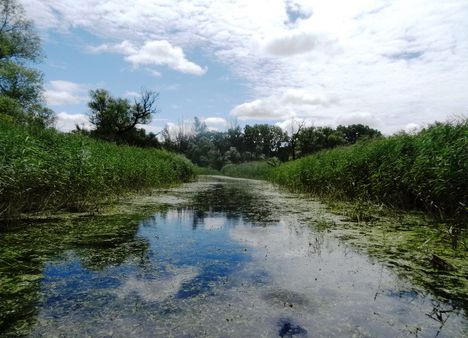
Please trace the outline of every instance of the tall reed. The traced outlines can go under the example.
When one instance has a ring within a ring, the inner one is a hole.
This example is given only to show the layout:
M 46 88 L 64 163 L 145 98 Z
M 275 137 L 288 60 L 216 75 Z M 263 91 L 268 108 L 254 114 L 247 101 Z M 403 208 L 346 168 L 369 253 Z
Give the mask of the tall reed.
M 162 150 L 137 148 L 128 146 L 120 146 L 79 135 L 65 134 L 52 130 L 33 130 L 0 120 L 0 217 L 13 217 L 22 212 L 35 211 L 45 209 L 55 209 L 82 210 L 92 207 L 102 200 L 116 197 L 123 193 L 144 188 L 159 187 L 189 180 L 193 177 L 193 165 L 187 160 L 177 155 Z
M 443 218 L 454 218 L 467 221 L 468 175 L 468 121 L 464 120 L 454 123 L 437 123 L 413 135 L 400 134 L 389 137 L 325 151 L 291 162 L 283 164 L 272 171 L 269 177 L 273 182 L 298 190 L 341 199 L 363 199 L 405 209 L 420 209 Z

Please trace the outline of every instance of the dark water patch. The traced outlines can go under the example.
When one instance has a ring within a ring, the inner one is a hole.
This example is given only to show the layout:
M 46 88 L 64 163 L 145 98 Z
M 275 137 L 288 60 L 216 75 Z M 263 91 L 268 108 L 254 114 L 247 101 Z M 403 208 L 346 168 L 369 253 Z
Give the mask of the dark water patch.
M 295 323 L 288 319 L 280 319 L 278 322 L 279 329 L 278 334 L 281 337 L 291 337 L 296 336 L 303 337 L 307 336 L 307 330 Z

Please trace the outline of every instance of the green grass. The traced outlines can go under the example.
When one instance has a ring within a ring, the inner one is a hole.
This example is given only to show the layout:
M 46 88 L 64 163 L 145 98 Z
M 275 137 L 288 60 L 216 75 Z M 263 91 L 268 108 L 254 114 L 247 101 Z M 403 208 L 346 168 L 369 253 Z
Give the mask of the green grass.
M 246 178 L 253 179 L 268 179 L 269 176 L 274 166 L 269 165 L 266 161 L 254 161 L 252 162 L 248 162 L 237 164 L 230 164 L 226 165 L 221 169 L 221 173 L 226 176 Z
M 468 120 L 455 123 L 439 123 L 431 126 L 414 135 L 396 135 L 391 137 L 325 151 L 291 162 L 286 163 L 273 170 L 269 176 L 272 181 L 295 190 L 308 192 L 321 196 L 354 201 L 369 201 L 397 208 L 423 210 L 443 219 L 454 219 L 465 223 L 467 216 L 468 176 Z
M 144 149 L 126 146 L 120 146 L 78 135 L 60 133 L 53 130 L 32 131 L 24 127 L 0 120 L 0 218 L 17 217 L 20 213 L 45 210 L 88 210 L 107 200 L 112 200 L 124 193 L 147 188 L 166 186 L 191 179 L 194 175 L 193 166 L 188 160 L 168 152 L 154 149 Z

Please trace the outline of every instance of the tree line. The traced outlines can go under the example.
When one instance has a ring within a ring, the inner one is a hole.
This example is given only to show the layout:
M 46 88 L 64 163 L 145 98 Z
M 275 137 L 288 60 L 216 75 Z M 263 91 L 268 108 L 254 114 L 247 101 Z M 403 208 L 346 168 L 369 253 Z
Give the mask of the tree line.
M 268 160 L 271 165 L 305 156 L 322 150 L 344 145 L 350 145 L 365 139 L 381 137 L 381 133 L 377 130 L 361 124 L 356 124 L 347 126 L 329 127 L 317 127 L 313 126 L 307 127 L 300 125 L 289 133 L 282 130 L 279 126 L 264 124 L 247 125 L 242 128 L 238 126 L 233 126 L 226 131 L 209 130 L 204 122 L 195 116 L 192 126 L 188 128 L 177 128 L 177 132 L 171 133 L 167 127 L 162 131 L 162 146 L 166 149 L 184 154 L 188 158 L 197 165 L 216 169 L 220 169 L 227 164 L 261 160 Z

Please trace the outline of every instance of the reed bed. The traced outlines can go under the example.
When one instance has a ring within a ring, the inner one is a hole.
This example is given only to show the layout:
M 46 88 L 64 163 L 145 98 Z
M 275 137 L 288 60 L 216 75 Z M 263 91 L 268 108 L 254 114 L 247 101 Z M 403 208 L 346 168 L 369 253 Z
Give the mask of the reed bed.
M 452 219 L 461 220 L 466 226 L 467 214 L 468 178 L 468 120 L 464 120 L 453 123 L 438 123 L 428 127 L 413 135 L 402 134 L 324 151 L 291 162 L 285 163 L 271 171 L 267 177 L 271 181 L 295 190 L 309 192 L 315 195 L 347 200 L 360 200 L 369 201 L 397 208 L 422 210 L 443 219 Z
M 143 149 L 134 147 L 117 145 L 102 141 L 95 140 L 85 136 L 72 134 L 64 134 L 51 129 L 35 130 L 0 120 L 0 218 L 15 217 L 24 212 L 47 210 L 87 210 L 106 200 L 113 199 L 124 193 L 147 188 L 160 187 L 190 180 L 194 176 L 193 165 L 183 157 L 157 149 Z

